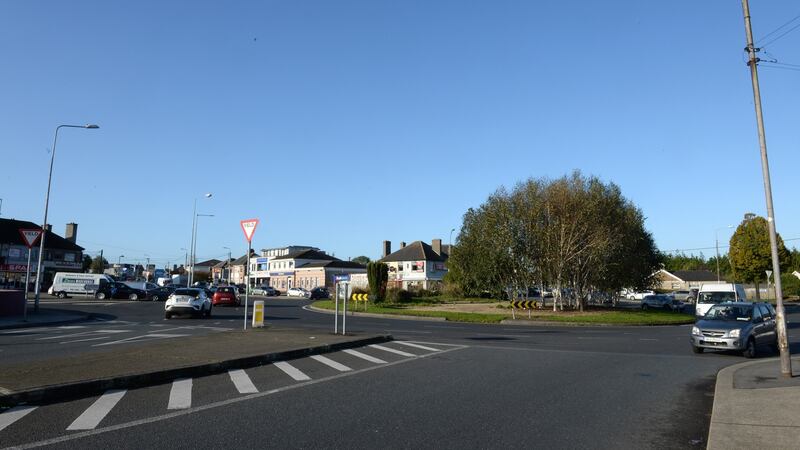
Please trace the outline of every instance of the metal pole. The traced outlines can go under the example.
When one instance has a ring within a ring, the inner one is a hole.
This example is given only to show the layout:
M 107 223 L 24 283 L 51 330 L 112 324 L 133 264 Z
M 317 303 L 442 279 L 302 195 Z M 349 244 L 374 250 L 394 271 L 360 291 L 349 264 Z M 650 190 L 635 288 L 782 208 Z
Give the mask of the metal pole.
M 40 247 L 37 264 L 36 279 L 34 312 L 38 314 L 39 308 L 40 294 L 42 279 L 42 264 L 45 245 L 46 231 L 49 203 L 49 198 L 51 186 L 52 174 L 54 162 L 54 158 L 56 151 L 57 138 L 59 129 L 66 125 L 60 125 L 56 128 L 55 133 L 53 147 L 51 153 L 51 159 L 49 169 L 48 184 L 46 193 L 44 219 L 43 218 L 42 233 L 40 239 Z
M 246 330 L 247 322 L 247 316 L 249 297 L 250 284 L 249 281 L 249 267 L 250 261 L 249 261 L 251 249 L 251 243 L 252 242 L 248 241 L 248 248 L 247 255 L 245 263 L 245 286 L 246 284 L 245 293 L 245 298 L 244 321 L 244 325 L 243 330 Z
M 188 251 L 191 256 L 191 261 L 190 270 L 187 277 L 187 287 L 191 287 L 193 279 L 194 259 L 194 252 L 195 238 L 197 217 L 196 210 L 196 197 L 193 202 L 193 212 L 192 231 L 191 236 L 190 247 Z
M 348 296 L 349 287 L 349 283 L 344 283 L 344 293 L 343 306 L 342 329 L 342 335 L 346 335 L 346 321 L 347 305 L 349 294 Z
M 29 247 L 27 262 L 26 274 L 25 283 L 25 303 L 23 317 L 23 321 L 27 321 L 27 303 L 29 295 L 28 292 L 30 279 L 31 259 L 32 251 L 32 247 Z
M 716 257 L 716 262 L 717 280 L 719 283 L 720 279 L 720 274 L 719 259 L 718 238 L 718 232 L 719 231 L 715 230 L 715 237 Z
M 782 289 L 780 277 L 780 268 L 777 243 L 777 238 L 768 159 L 757 69 L 758 60 L 753 42 L 750 13 L 748 0 L 742 0 L 747 44 L 746 50 L 749 56 L 748 64 L 750 68 L 758 130 L 762 168 L 767 210 L 767 215 L 773 271 L 775 284 L 778 342 L 780 352 L 781 374 L 785 377 L 792 377 L 791 358 L 788 345 L 784 306 L 782 296 Z
M 339 291 L 341 283 L 336 281 L 335 286 L 335 312 L 334 316 L 335 320 L 334 330 L 334 334 L 338 334 L 338 316 L 339 296 L 340 298 Z

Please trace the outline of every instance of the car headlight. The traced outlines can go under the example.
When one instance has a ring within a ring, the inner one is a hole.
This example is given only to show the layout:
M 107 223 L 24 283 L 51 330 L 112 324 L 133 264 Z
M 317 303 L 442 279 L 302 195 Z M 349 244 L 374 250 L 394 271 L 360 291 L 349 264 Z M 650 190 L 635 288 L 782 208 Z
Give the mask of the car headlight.
M 740 329 L 734 329 L 729 332 L 729 337 L 736 338 L 738 338 L 740 335 Z
M 692 331 L 691 330 L 692 335 L 701 335 L 700 329 L 696 326 L 693 326 Z

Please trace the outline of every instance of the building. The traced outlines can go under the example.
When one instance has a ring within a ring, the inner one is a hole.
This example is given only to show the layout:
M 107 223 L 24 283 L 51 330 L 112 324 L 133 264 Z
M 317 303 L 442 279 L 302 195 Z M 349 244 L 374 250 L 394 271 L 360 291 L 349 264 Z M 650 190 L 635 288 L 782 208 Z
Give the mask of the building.
M 271 258 L 268 263 L 269 267 L 269 285 L 276 289 L 284 292 L 290 288 L 297 286 L 295 270 L 310 263 L 337 261 L 341 261 L 319 250 L 311 249 L 307 249 L 288 253 L 284 255 Z
M 210 280 L 212 275 L 212 268 L 221 261 L 217 259 L 210 259 L 205 261 L 199 262 L 192 266 L 193 274 L 193 280 L 198 281 L 204 279 Z
M 655 275 L 657 282 L 656 288 L 662 290 L 668 291 L 677 290 L 687 290 L 693 288 L 700 288 L 703 283 L 715 283 L 718 279 L 716 273 L 705 270 L 682 270 L 670 272 L 661 268 Z M 726 283 L 724 277 L 719 280 Z
M 222 261 L 212 266 L 211 271 L 211 276 L 214 283 L 228 282 L 230 279 L 230 269 L 231 263 L 235 260 L 231 259 Z
M 287 255 L 291 253 L 296 253 L 307 250 L 311 250 L 320 251 L 320 249 L 315 247 L 309 246 L 289 245 L 291 246 L 280 247 L 276 248 L 262 249 L 261 254 L 262 257 L 271 258 Z
M 338 260 L 329 261 L 311 262 L 296 268 L 294 278 L 295 282 L 295 286 L 304 288 L 308 290 L 320 286 L 331 288 L 335 286 L 334 276 L 346 274 L 350 275 L 359 274 L 366 274 L 366 266 L 355 262 Z
M 20 232 L 21 229 L 41 229 L 40 225 L 27 221 L 0 218 L 0 286 L 10 288 L 23 288 L 28 264 L 28 248 Z M 48 289 L 56 272 L 82 272 L 83 247 L 76 244 L 78 224 L 70 223 L 66 227 L 65 238 L 52 232 L 52 226 L 48 225 L 45 238 L 45 249 L 42 266 L 43 270 L 42 285 L 42 290 Z M 31 250 L 31 287 L 36 279 L 36 270 L 39 252 L 39 240 Z
M 415 241 L 408 245 L 402 242 L 398 251 L 391 253 L 391 241 L 383 241 L 383 257 L 380 261 L 388 264 L 388 286 L 405 289 L 428 289 L 432 290 L 440 288 L 447 270 L 445 263 L 448 257 L 441 244 L 441 239 L 433 239 L 431 245 L 421 241 Z

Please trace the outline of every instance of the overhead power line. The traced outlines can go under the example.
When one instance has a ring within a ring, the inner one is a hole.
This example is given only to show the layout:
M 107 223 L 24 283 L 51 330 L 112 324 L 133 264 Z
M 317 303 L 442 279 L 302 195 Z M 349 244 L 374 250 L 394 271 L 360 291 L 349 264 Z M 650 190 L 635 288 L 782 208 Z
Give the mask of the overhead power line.
M 772 40 L 766 43 L 761 43 L 763 41 L 792 23 L 799 19 L 800 19 L 800 14 L 799 14 L 788 21 L 772 31 L 763 36 L 755 42 L 760 45 L 759 46 L 763 47 L 773 42 L 788 33 L 792 31 L 800 25 L 799 24 L 791 29 Z

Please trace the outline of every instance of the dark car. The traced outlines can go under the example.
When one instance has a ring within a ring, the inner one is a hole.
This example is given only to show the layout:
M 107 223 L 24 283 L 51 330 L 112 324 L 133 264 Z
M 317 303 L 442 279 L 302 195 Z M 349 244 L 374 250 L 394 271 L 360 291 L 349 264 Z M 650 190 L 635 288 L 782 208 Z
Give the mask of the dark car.
M 668 295 L 660 294 L 654 294 L 652 295 L 645 295 L 642 300 L 641 306 L 642 310 L 647 310 L 652 308 L 657 309 L 673 310 L 673 297 Z
M 238 291 L 236 287 L 232 286 L 219 286 L 215 291 L 212 297 L 212 303 L 214 306 L 219 305 L 227 305 L 240 306 L 241 302 L 238 296 Z
M 314 287 L 310 292 L 309 300 L 310 299 L 326 299 L 330 298 L 330 293 L 328 289 L 324 287 Z
M 148 300 L 148 295 L 147 291 L 141 289 L 133 288 L 126 284 L 121 282 L 114 282 L 102 285 L 95 293 L 95 298 L 100 300 L 107 299 L 118 299 L 141 300 Z
M 148 290 L 147 293 L 152 301 L 164 301 L 174 292 L 175 288 L 170 286 L 164 286 Z
M 706 349 L 742 351 L 743 355 L 748 358 L 753 358 L 757 356 L 759 346 L 766 345 L 777 351 L 776 312 L 770 303 L 728 302 L 713 305 L 706 314 L 697 320 L 691 331 L 691 342 L 694 353 L 701 353 Z

